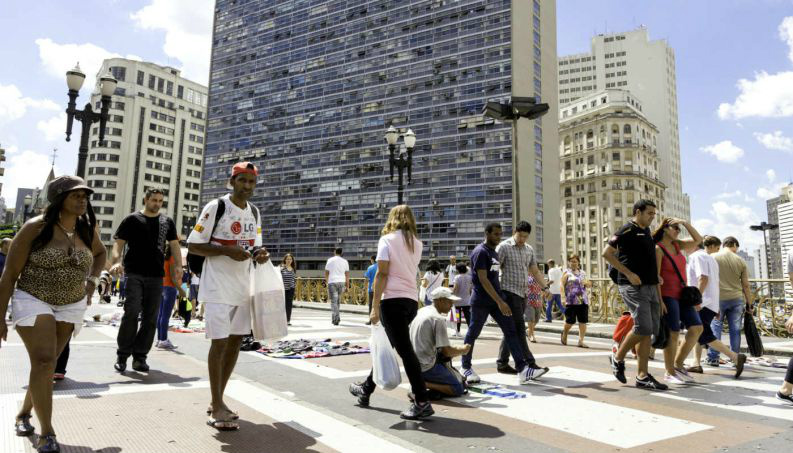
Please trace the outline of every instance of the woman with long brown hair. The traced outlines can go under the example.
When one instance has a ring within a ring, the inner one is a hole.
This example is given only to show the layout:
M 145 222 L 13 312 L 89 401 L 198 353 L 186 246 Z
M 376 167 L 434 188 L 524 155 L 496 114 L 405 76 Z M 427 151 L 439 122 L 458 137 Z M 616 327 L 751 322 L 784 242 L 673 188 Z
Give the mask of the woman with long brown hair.
M 418 239 L 415 219 L 411 210 L 407 205 L 400 205 L 391 209 L 378 244 L 378 251 L 376 259 L 378 267 L 374 283 L 374 294 L 370 320 L 372 324 L 382 323 L 390 342 L 401 358 L 412 389 L 412 403 L 409 409 L 400 414 L 403 419 L 415 420 L 431 416 L 434 412 L 428 399 L 426 385 L 422 375 L 421 366 L 410 340 L 409 324 L 416 316 L 418 309 L 417 279 L 423 246 L 422 242 Z M 365 382 L 351 384 L 349 390 L 357 398 L 360 406 L 368 406 L 370 397 L 376 388 L 372 372 Z
M 0 283 L 0 313 L 5 313 L 13 293 L 12 310 L 14 325 L 28 352 L 31 364 L 29 384 L 23 404 L 16 418 L 15 429 L 18 436 L 32 436 L 35 428 L 30 424 L 31 410 L 35 409 L 41 428 L 37 451 L 42 452 L 56 452 L 60 450 L 51 422 L 54 363 L 70 336 L 80 330 L 85 311 L 95 290 L 99 275 L 105 264 L 106 250 L 97 233 L 95 216 L 88 200 L 92 191 L 80 177 L 62 176 L 50 182 L 47 194 L 48 206 L 43 216 L 38 216 L 26 222 L 14 239 Z M 5 322 L 0 322 L 0 339 L 6 339 L 7 329 Z
M 683 252 L 689 254 L 696 251 L 703 238 L 694 227 L 684 220 L 673 218 L 664 218 L 660 225 L 653 234 L 653 239 L 656 244 L 656 260 L 659 278 L 659 292 L 662 299 L 662 314 L 669 331 L 668 343 L 664 350 L 665 373 L 664 380 L 669 383 L 683 384 L 695 381 L 684 367 L 684 361 L 695 345 L 703 330 L 702 322 L 695 307 L 681 304 L 680 300 L 683 287 L 687 286 L 686 267 L 687 259 Z M 678 340 L 682 324 L 688 329 L 684 341 L 678 348 Z M 691 239 L 679 239 L 681 225 L 689 232 Z
M 291 325 L 291 315 L 296 287 L 296 273 L 297 265 L 296 261 L 291 253 L 287 253 L 283 258 L 279 267 L 283 280 L 285 292 L 286 315 L 288 325 Z

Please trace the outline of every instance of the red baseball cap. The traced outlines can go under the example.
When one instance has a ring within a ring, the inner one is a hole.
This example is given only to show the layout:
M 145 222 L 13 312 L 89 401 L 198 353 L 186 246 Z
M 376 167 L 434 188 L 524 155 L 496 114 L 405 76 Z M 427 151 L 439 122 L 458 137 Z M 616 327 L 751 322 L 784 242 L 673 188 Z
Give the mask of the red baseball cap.
M 238 162 L 233 166 L 232 173 L 232 177 L 241 174 L 245 173 L 255 175 L 253 176 L 258 176 L 258 169 L 253 163 L 249 162 Z

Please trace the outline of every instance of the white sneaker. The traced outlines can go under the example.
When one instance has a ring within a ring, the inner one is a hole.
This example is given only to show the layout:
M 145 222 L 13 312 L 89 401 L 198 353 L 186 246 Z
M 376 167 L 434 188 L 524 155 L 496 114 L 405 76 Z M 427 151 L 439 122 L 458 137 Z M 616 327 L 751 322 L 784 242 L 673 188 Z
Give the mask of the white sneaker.
M 466 379 L 466 382 L 470 384 L 477 383 L 481 382 L 481 381 L 480 377 L 476 374 L 472 368 L 468 368 L 468 369 L 463 368 L 463 375 Z
M 542 368 L 533 368 L 527 365 L 518 375 L 518 381 L 520 385 L 527 384 L 530 382 L 538 379 L 549 371 L 548 367 Z
M 170 340 L 165 340 L 163 341 L 159 341 L 157 345 L 158 348 L 161 349 L 172 350 L 178 348 L 170 342 Z
M 682 385 L 687 383 L 676 375 L 671 375 L 667 373 L 665 373 L 664 377 L 664 381 L 671 384 Z
M 696 381 L 685 369 L 675 368 L 675 373 L 678 378 L 686 382 L 687 383 L 696 383 Z

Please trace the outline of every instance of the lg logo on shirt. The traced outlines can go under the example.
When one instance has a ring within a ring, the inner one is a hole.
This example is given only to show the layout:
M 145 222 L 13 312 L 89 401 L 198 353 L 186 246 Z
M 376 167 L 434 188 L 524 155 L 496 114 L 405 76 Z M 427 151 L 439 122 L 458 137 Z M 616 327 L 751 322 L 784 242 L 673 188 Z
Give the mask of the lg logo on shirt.
M 236 235 L 243 232 L 248 233 L 255 232 L 256 230 L 255 224 L 248 224 L 244 226 L 244 231 L 241 222 L 234 222 L 231 226 L 231 232 Z

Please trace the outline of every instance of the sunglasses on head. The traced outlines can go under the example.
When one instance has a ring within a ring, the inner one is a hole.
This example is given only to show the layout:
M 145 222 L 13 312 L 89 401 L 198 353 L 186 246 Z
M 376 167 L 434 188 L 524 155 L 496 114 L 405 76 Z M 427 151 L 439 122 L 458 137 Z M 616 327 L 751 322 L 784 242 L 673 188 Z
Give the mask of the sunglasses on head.
M 669 228 L 674 229 L 676 231 L 680 231 L 680 226 L 676 224 L 672 224 L 674 225 L 669 225 Z

